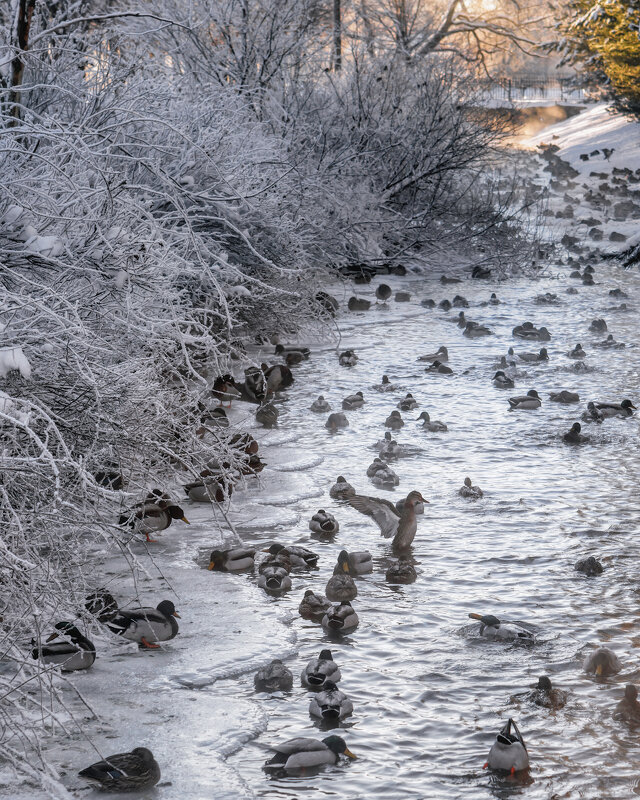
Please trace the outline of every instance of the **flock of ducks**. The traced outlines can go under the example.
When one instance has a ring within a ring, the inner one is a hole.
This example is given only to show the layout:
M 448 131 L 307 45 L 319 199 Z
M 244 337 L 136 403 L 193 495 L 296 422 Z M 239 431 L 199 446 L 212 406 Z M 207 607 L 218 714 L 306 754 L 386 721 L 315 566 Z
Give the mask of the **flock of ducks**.
M 384 498 L 359 494 L 344 476 L 338 476 L 328 493 L 337 503 L 347 505 L 375 522 L 395 557 L 384 575 L 390 583 L 412 583 L 417 577 L 410 550 L 418 529 L 418 519 L 428 502 L 417 489 L 395 504 Z M 257 403 L 256 421 L 268 428 L 277 425 L 278 409 L 272 402 L 277 393 L 293 384 L 291 368 L 310 357 L 308 348 L 276 346 L 274 354 L 285 362 L 246 371 L 242 385 L 228 374 L 215 379 L 212 395 L 220 405 L 203 413 L 203 425 L 228 426 L 223 404 L 238 399 Z M 302 618 L 320 624 L 326 633 L 338 640 L 358 629 L 359 617 L 352 604 L 358 595 L 357 578 L 374 570 L 371 552 L 340 551 L 323 593 L 307 588 L 297 610 Z M 211 552 L 207 569 L 231 574 L 257 569 L 257 585 L 269 594 L 279 596 L 292 589 L 291 573 L 317 569 L 319 554 L 302 546 L 274 542 L 264 549 L 257 564 L 257 550 L 243 546 Z M 97 589 L 86 601 L 86 610 L 112 633 L 151 651 L 178 635 L 178 614 L 172 601 L 164 600 L 155 608 L 120 609 L 115 599 L 105 589 Z M 324 649 L 303 668 L 299 681 L 310 693 L 309 715 L 334 726 L 353 713 L 353 703 L 337 685 L 343 677 L 330 649 Z M 160 768 L 149 749 L 140 746 L 129 753 L 115 754 L 80 771 L 79 775 L 107 790 L 126 792 L 154 786 L 160 779 Z M 266 773 L 289 774 L 338 763 L 340 756 L 355 758 L 342 737 L 334 734 L 324 738 L 298 737 L 280 743 L 264 766 Z M 69 672 L 90 669 L 96 658 L 96 648 L 71 621 L 58 622 L 48 641 L 32 648 L 32 656 Z M 392 437 L 406 424 L 401 414 L 415 411 L 419 401 L 407 392 L 383 423 L 389 429 L 376 444 L 378 455 L 365 472 L 375 486 L 392 489 L 400 482 L 389 463 L 412 450 Z M 179 521 L 189 525 L 183 509 L 166 493 L 156 488 L 143 501 L 120 516 L 119 524 L 154 543 L 152 536 Z M 529 768 L 527 747 L 515 721 L 510 718 L 498 732 L 484 766 L 510 775 Z M 501 620 L 490 614 L 470 613 L 480 637 L 500 642 L 535 643 L 535 634 L 519 623 Z M 190 502 L 221 503 L 230 496 L 234 487 L 222 479 L 221 465 L 210 464 L 197 480 L 184 486 Z M 516 353 L 512 347 L 501 357 L 491 382 L 498 389 L 514 388 L 518 365 L 549 362 L 547 348 L 537 351 Z M 332 412 L 330 403 L 321 394 L 309 408 L 316 414 L 329 414 L 324 426 L 332 433 L 350 425 L 346 413 L 360 408 L 367 402 L 361 390 L 343 398 L 340 412 Z M 255 673 L 254 686 L 258 692 L 289 692 L 293 688 L 293 674 L 281 660 L 275 660 Z M 636 407 L 626 398 L 619 403 L 589 401 L 580 421 L 599 424 L 610 417 L 630 418 Z M 613 675 L 622 669 L 618 657 L 605 646 L 587 655 L 582 669 L 598 678 Z M 553 687 L 548 676 L 541 676 L 532 691 L 525 694 L 527 700 L 550 709 L 565 705 L 568 693 Z M 309 530 L 318 540 L 331 542 L 341 528 L 336 517 L 320 508 L 309 521 Z M 244 460 L 248 474 L 261 471 L 258 442 L 245 432 L 230 440 Z M 452 376 L 447 347 L 443 346 L 420 357 L 428 372 Z M 629 685 L 615 712 L 622 719 L 640 723 L 640 707 L 635 686 Z M 514 338 L 545 342 L 552 338 L 548 329 L 525 322 L 512 329 Z M 543 404 L 538 392 L 534 389 L 508 399 L 510 411 L 535 410 Z M 461 311 L 456 320 L 467 337 L 491 335 L 491 330 L 470 320 Z M 448 426 L 422 410 L 417 419 L 422 429 L 434 433 L 447 432 Z M 590 577 L 601 574 L 603 567 L 594 556 L 578 561 L 575 569 Z M 575 445 L 589 442 L 578 421 L 561 437 L 565 443 Z M 466 477 L 458 492 L 463 499 L 480 500 L 484 491 Z M 550 402 L 578 404 L 578 394 L 564 390 L 550 394 Z M 338 354 L 338 364 L 349 368 L 359 361 L 353 349 Z M 373 390 L 383 393 L 398 391 L 385 374 Z M 376 299 L 386 305 L 393 291 L 382 283 L 376 289 Z M 578 364 L 587 356 L 580 343 L 566 354 Z M 448 306 L 468 307 L 468 301 L 458 294 Z M 607 330 L 605 320 L 593 320 L 593 331 Z M 368 307 L 349 301 L 349 309 L 364 312 Z M 551 304 L 556 296 L 548 293 L 538 302 Z M 396 293 L 396 302 L 408 301 L 410 294 Z M 494 292 L 485 305 L 501 303 Z M 435 308 L 435 302 L 427 299 L 421 305 Z

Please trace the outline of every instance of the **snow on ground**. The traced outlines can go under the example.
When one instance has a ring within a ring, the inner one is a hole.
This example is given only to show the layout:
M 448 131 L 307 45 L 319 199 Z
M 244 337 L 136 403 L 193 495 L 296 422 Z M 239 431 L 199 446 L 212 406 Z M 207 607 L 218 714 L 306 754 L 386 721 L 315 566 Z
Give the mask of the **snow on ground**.
M 551 238 L 555 238 L 558 226 L 582 243 L 596 246 L 610 252 L 626 249 L 640 239 L 640 122 L 629 116 L 612 110 L 605 104 L 598 104 L 574 116 L 520 142 L 521 147 L 539 152 L 546 145 L 555 146 L 554 155 L 568 164 L 578 174 L 564 175 L 542 173 L 538 179 L 538 185 L 549 185 L 549 218 L 556 217 L 560 225 L 550 225 Z

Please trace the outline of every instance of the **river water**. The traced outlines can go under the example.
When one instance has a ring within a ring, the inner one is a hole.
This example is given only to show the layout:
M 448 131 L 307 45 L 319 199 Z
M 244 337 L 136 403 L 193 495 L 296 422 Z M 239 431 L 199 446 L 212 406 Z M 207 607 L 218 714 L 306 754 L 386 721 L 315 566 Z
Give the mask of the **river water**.
M 98 641 L 99 657 L 92 671 L 69 678 L 96 711 L 100 723 L 83 718 L 100 755 L 149 745 L 162 765 L 164 783 L 143 797 L 182 800 L 250 798 L 507 798 L 628 798 L 639 792 L 637 733 L 611 718 L 626 683 L 640 680 L 637 563 L 638 420 L 609 419 L 601 426 L 584 426 L 592 441 L 581 447 L 566 446 L 561 438 L 590 400 L 640 399 L 636 311 L 614 311 L 621 301 L 608 296 L 609 289 L 624 287 L 630 309 L 640 305 L 640 276 L 601 262 L 592 288 L 568 278 L 569 268 L 549 265 L 544 277 L 441 285 L 435 275 L 384 279 L 395 288 L 411 291 L 411 302 L 376 306 L 362 314 L 339 313 L 340 351 L 352 346 L 360 358 L 355 368 L 340 367 L 334 348 L 313 345 L 311 359 L 294 368 L 295 383 L 281 404 L 278 430 L 256 429 L 251 406 L 235 404 L 231 419 L 260 436 L 262 454 L 268 465 L 258 480 L 234 494 L 228 517 L 246 544 L 301 543 L 321 554 L 318 570 L 293 574 L 292 592 L 275 600 L 255 587 L 255 574 L 212 574 L 203 569 L 209 548 L 234 539 L 219 511 L 185 504 L 191 527 L 172 526 L 153 550 L 155 566 L 136 588 L 147 605 L 172 596 L 181 614 L 181 634 L 160 653 L 138 653 L 134 647 Z M 269 778 L 261 771 L 271 745 L 296 736 L 327 736 L 308 717 L 309 693 L 299 685 L 299 670 L 324 647 L 331 647 L 355 712 L 341 724 L 347 744 L 359 759 L 305 777 Z M 391 586 L 384 580 L 391 549 L 372 520 L 328 498 L 328 489 L 340 473 L 361 493 L 397 500 L 416 488 L 429 500 L 412 549 L 419 578 L 411 586 Z M 307 587 L 323 592 L 340 549 L 372 551 L 375 572 L 357 580 L 360 628 L 340 642 L 328 639 L 320 626 L 300 619 L 296 609 Z M 395 438 L 419 450 L 391 464 L 401 479 L 396 491 L 378 490 L 365 475 L 386 417 L 407 391 L 420 403 Z M 513 339 L 511 329 L 525 320 L 549 327 L 548 363 L 524 366 L 515 390 L 498 390 L 490 383 L 498 357 L 513 345 L 517 352 L 541 347 Z M 516 719 L 530 751 L 530 778 L 501 780 L 482 769 L 496 732 L 510 715 Z M 490 613 L 527 624 L 538 636 L 534 646 L 524 647 L 481 640 L 468 612 Z M 97 757 L 85 737 L 75 733 L 48 746 L 68 787 L 78 787 L 74 772 Z M 337 411 L 344 396 L 362 389 L 366 406 L 348 413 L 350 428 L 332 435 L 324 428 L 326 415 L 309 412 L 310 403 L 322 393 Z M 294 690 L 271 696 L 254 693 L 253 675 L 258 666 L 281 656 L 294 673 Z M 565 708 L 555 712 L 509 699 L 530 687 L 542 673 L 571 694 Z M 424 309 L 419 300 L 451 298 L 458 293 L 467 297 L 467 317 L 487 325 L 495 335 L 470 341 L 451 320 L 458 310 Z M 580 668 L 586 652 L 606 643 L 622 660 L 623 672 L 603 681 L 586 676 Z M 133 592 L 122 562 L 106 550 L 97 560 L 102 582 L 124 599 Z M 333 512 L 342 526 L 333 543 L 312 540 L 307 522 L 319 507 Z M 428 374 L 417 356 L 447 345 L 453 376 Z M 509 412 L 507 398 L 535 387 L 544 401 L 540 410 Z M 607 335 L 588 332 L 594 317 L 604 317 L 623 350 L 600 350 L 592 346 Z M 573 569 L 577 559 L 594 554 L 606 567 L 602 576 L 588 579 Z M 466 474 L 485 491 L 482 501 L 466 501 L 457 494 Z M 427 433 L 416 420 L 423 409 L 449 426 L 448 433 Z M 565 353 L 581 341 L 589 371 L 578 375 Z M 549 403 L 549 391 L 579 391 L 578 407 Z M 8 783 L 0 797 L 36 798 L 39 793 Z M 534 297 L 547 291 L 559 294 L 558 306 L 537 306 Z M 398 391 L 382 394 L 371 390 L 386 373 Z M 372 300 L 376 283 L 358 289 Z M 494 290 L 502 305 L 485 305 Z

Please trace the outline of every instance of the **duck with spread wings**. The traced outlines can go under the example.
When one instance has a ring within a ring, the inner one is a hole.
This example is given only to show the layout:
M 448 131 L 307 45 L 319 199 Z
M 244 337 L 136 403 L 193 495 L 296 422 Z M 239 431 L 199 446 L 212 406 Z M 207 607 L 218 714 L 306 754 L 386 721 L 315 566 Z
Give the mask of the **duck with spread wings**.
M 429 502 L 417 491 L 413 491 L 408 494 L 403 506 L 402 512 L 398 512 L 394 504 L 385 499 L 359 495 L 352 496 L 348 500 L 349 504 L 360 512 L 373 518 L 380 528 L 382 536 L 386 538 L 393 538 L 392 548 L 395 553 L 403 552 L 409 549 L 414 539 L 417 530 L 416 507 Z

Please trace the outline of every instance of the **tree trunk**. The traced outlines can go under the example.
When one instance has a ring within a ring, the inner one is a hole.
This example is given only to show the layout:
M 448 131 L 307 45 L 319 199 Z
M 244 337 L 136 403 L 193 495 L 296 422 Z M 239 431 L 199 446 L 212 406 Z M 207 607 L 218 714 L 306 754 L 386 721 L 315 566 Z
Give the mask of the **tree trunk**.
M 13 118 L 11 124 L 15 125 L 20 118 L 20 87 L 23 81 L 25 64 L 23 55 L 28 48 L 29 35 L 30 27 L 36 0 L 19 0 L 15 32 L 15 45 L 18 51 L 12 60 L 9 99 L 9 114 Z
M 333 5 L 333 43 L 334 47 L 333 58 L 334 71 L 340 71 L 342 64 L 342 47 L 341 24 L 341 0 L 334 0 Z

